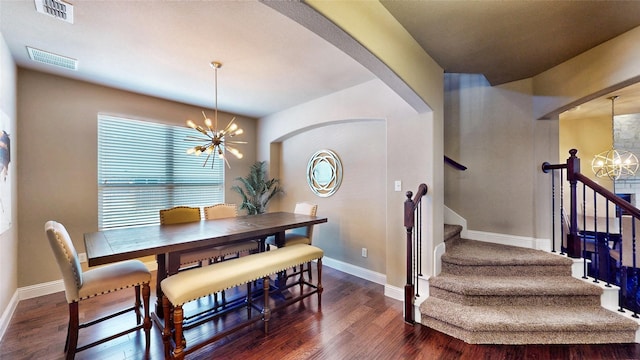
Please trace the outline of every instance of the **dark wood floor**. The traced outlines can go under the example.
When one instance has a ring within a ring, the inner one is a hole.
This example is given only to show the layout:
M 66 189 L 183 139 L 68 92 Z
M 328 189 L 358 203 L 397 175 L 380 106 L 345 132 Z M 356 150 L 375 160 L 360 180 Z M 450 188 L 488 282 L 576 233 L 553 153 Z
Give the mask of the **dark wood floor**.
M 293 305 L 271 317 L 269 336 L 264 336 L 260 323 L 240 331 L 194 353 L 190 359 L 278 359 L 480 359 L 640 359 L 640 344 L 523 346 L 497 345 L 471 345 L 420 325 L 410 326 L 403 323 L 401 302 L 384 297 L 382 286 L 348 275 L 325 266 L 323 274 L 324 291 L 322 312 L 317 312 L 316 297 L 307 298 L 299 305 Z M 62 359 L 67 320 L 67 305 L 62 292 L 21 302 L 0 345 L 0 360 L 27 359 Z M 134 334 L 79 353 L 76 359 L 144 359 L 144 335 Z M 131 291 L 121 291 L 114 294 L 93 299 L 85 306 L 81 306 L 81 317 L 90 318 L 98 312 L 118 306 L 121 300 L 131 297 Z M 162 359 L 162 343 L 159 328 L 153 327 L 151 358 Z M 234 319 L 231 315 L 212 324 L 211 328 L 219 327 Z M 101 331 L 97 329 L 88 335 L 95 336 Z M 87 340 L 81 335 L 80 344 Z M 115 331 L 112 327 L 102 331 Z

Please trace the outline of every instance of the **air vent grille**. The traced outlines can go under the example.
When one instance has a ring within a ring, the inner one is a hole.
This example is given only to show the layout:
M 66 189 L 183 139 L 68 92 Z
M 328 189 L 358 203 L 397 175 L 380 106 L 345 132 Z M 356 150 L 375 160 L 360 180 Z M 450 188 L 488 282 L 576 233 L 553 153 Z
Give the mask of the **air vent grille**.
M 37 49 L 29 47 L 27 47 L 28 52 L 31 60 L 50 65 L 52 65 L 72 70 L 77 70 L 78 66 L 78 61 L 75 59 L 55 54 Z
M 35 2 L 36 10 L 41 13 L 49 15 L 62 20 L 73 24 L 73 5 L 61 1 L 51 0 L 34 0 Z

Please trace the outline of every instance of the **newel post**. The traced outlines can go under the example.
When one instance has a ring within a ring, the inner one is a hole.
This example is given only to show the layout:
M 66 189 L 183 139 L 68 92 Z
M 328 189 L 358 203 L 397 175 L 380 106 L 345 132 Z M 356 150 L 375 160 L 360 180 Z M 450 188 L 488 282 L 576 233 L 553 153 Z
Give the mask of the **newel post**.
M 414 225 L 414 210 L 415 206 L 412 199 L 413 195 L 413 191 L 407 191 L 406 196 L 407 198 L 404 203 L 404 225 L 406 229 L 406 284 L 404 290 L 404 296 L 405 314 L 404 318 L 405 322 L 412 324 L 414 323 L 414 294 L 413 273 L 412 265 L 413 261 L 412 246 L 412 236 Z
M 567 255 L 572 258 L 581 258 L 581 248 L 580 239 L 578 235 L 577 202 L 577 183 L 576 174 L 580 173 L 580 159 L 576 155 L 578 150 L 574 149 L 569 150 L 570 156 L 567 160 L 567 179 L 570 185 L 570 229 L 567 235 Z

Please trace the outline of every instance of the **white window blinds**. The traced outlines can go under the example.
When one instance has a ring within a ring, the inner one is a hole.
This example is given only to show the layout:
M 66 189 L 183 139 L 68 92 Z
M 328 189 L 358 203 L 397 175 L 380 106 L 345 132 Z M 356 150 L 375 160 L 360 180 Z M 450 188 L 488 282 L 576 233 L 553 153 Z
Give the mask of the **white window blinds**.
M 176 206 L 204 206 L 224 202 L 224 161 L 215 161 L 212 170 L 210 161 L 203 167 L 204 158 L 186 154 L 186 149 L 192 146 L 185 139 L 194 131 L 189 128 L 121 118 L 103 115 L 98 115 L 98 229 L 106 229 L 159 223 L 159 210 Z

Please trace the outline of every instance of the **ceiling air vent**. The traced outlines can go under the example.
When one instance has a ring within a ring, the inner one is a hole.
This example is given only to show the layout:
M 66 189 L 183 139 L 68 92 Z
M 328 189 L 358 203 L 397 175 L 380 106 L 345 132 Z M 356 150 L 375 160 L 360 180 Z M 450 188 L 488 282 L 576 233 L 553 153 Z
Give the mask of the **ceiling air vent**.
M 29 47 L 27 47 L 28 52 L 31 60 L 50 65 L 52 65 L 72 70 L 77 70 L 78 65 L 78 61 L 75 59 L 59 55 L 44 51 Z
M 46 14 L 73 24 L 73 5 L 61 1 L 51 0 L 34 0 L 35 2 L 36 10 L 41 13 Z

